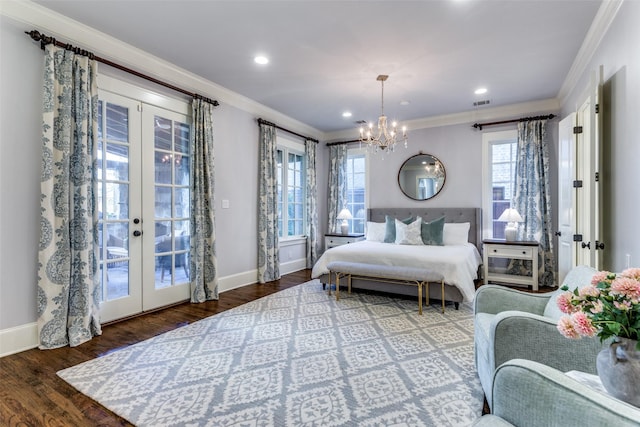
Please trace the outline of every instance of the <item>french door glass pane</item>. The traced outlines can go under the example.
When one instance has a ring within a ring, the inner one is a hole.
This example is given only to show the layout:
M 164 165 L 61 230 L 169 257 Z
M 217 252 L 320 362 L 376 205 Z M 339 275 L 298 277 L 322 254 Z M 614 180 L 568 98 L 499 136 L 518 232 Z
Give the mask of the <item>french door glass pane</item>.
M 129 258 L 128 235 L 130 185 L 129 178 L 129 108 L 99 100 L 98 146 L 96 176 L 98 188 L 97 203 L 98 201 L 101 286 L 102 301 L 109 301 L 130 295 L 129 272 Z
M 190 211 L 190 126 L 186 123 L 181 123 L 155 115 L 154 121 L 155 173 L 155 241 L 156 263 L 155 288 L 160 289 L 189 281 L 188 264 L 188 257 L 190 241 L 190 225 L 189 221 Z

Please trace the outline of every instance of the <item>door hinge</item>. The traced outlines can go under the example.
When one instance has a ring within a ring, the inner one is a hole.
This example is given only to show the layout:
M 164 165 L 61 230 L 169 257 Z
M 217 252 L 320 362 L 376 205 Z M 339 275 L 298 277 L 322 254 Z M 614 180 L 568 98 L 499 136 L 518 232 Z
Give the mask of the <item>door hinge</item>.
M 575 126 L 573 129 L 573 133 L 576 134 L 581 134 L 583 131 L 583 127 L 581 126 Z
M 137 106 L 137 110 L 138 112 L 142 112 L 142 104 L 138 104 Z
M 599 112 L 599 104 L 595 104 L 595 113 L 598 114 Z
M 595 172 L 595 182 L 599 182 L 599 172 Z
M 583 181 L 581 180 L 576 180 L 574 181 L 573 182 L 573 188 L 582 188 L 583 185 Z
M 583 238 L 581 234 L 574 234 L 573 237 L 573 241 L 576 242 L 581 242 Z

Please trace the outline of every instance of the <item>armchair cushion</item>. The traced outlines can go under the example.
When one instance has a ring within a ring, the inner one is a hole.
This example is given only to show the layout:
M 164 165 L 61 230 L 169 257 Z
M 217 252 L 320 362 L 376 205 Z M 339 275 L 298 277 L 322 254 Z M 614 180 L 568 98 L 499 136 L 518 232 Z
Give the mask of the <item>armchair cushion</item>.
M 482 417 L 476 420 L 474 426 L 512 425 L 520 427 L 551 426 L 574 427 L 589 425 L 619 427 L 640 426 L 640 409 L 591 388 L 567 376 L 563 372 L 534 361 L 519 359 L 514 359 L 499 366 L 493 379 L 492 417 Z M 496 423 L 496 418 L 500 420 L 506 424 Z
M 595 359 L 602 346 L 598 337 L 570 340 L 561 335 L 556 328 L 558 318 L 554 316 L 545 316 L 545 311 L 551 312 L 550 304 L 555 305 L 555 297 L 560 291 L 544 294 L 533 294 L 501 286 L 487 285 L 479 288 L 475 296 L 474 336 L 476 368 L 488 403 L 491 408 L 491 393 L 492 381 L 495 370 L 499 365 L 509 360 L 518 358 L 536 361 L 563 371 L 578 370 L 595 374 Z M 570 286 L 588 284 L 596 270 L 582 266 L 572 269 L 565 281 Z
M 567 285 L 571 291 L 576 288 L 581 288 L 590 284 L 593 276 L 597 271 L 590 267 L 582 265 L 574 267 L 567 275 L 564 280 L 563 285 Z M 553 319 L 557 322 L 563 314 L 558 307 L 556 300 L 557 296 L 564 291 L 560 289 L 553 292 L 544 310 L 543 316 Z

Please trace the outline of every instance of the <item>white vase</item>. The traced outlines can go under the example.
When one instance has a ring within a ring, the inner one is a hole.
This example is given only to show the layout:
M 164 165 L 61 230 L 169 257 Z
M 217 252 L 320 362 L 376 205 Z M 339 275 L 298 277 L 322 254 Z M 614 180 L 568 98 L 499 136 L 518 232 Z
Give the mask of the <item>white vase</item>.
M 597 357 L 597 371 L 603 385 L 609 394 L 619 399 L 635 406 L 640 407 L 640 351 L 636 350 L 638 341 L 625 338 L 617 338 L 609 347 L 602 350 Z

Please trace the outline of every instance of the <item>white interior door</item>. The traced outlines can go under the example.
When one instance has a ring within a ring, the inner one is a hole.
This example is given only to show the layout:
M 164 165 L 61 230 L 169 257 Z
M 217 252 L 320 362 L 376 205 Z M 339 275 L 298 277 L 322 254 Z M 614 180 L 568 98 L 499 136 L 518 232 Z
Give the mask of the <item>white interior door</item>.
M 575 151 L 575 136 L 573 132 L 576 121 L 576 113 L 572 113 L 559 122 L 559 153 L 558 176 L 558 269 L 558 283 L 562 284 L 566 275 L 577 263 L 575 245 L 573 234 L 576 227 L 575 221 L 576 203 L 575 190 L 573 186 L 576 172 Z
M 103 323 L 188 299 L 189 295 L 189 272 L 188 257 L 190 237 L 189 227 L 190 155 L 190 127 L 186 111 L 179 112 L 149 105 L 102 90 L 100 96 L 98 173 L 98 196 L 101 281 L 102 297 L 99 314 Z
M 559 123 L 559 212 L 558 216 L 559 232 L 558 268 L 560 285 L 571 267 L 578 265 L 588 265 L 602 270 L 603 246 L 600 235 L 602 228 L 602 211 L 600 190 L 601 184 L 599 173 L 601 169 L 600 136 L 601 128 L 598 110 L 601 90 L 602 70 L 600 70 L 600 79 L 593 74 L 589 85 L 576 112 L 571 114 Z M 581 240 L 573 242 L 573 235 L 581 236 Z M 574 181 L 580 184 L 576 187 L 572 186 Z M 574 132 L 574 125 L 578 130 Z

